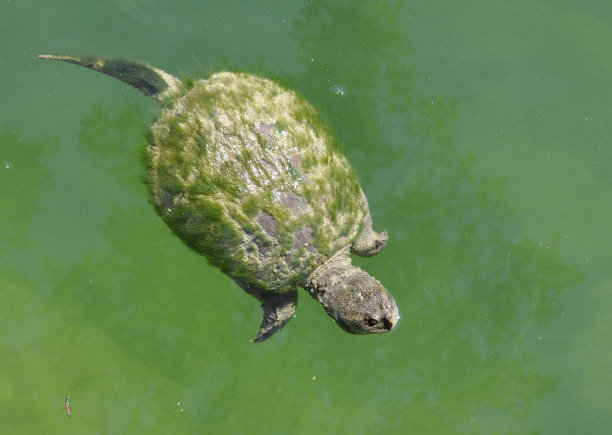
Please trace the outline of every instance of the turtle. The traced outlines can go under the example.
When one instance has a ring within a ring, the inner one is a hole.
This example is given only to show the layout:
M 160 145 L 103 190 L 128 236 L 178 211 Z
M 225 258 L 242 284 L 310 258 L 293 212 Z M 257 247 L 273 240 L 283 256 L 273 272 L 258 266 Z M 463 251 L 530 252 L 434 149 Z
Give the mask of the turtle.
M 151 127 L 146 155 L 147 177 L 151 200 L 162 219 L 187 246 L 205 257 L 262 304 L 263 318 L 254 342 L 262 342 L 283 328 L 295 313 L 299 288 L 306 290 L 346 332 L 356 334 L 381 333 L 393 329 L 399 320 L 398 307 L 393 297 L 380 282 L 352 263 L 350 254 L 368 257 L 379 253 L 387 244 L 389 234 L 374 232 L 367 199 L 353 170 L 341 150 L 337 140 L 314 108 L 295 92 L 272 80 L 244 72 L 219 71 L 205 78 L 181 80 L 144 62 L 121 58 L 110 59 L 56 54 L 37 57 L 72 63 L 100 72 L 129 84 L 160 103 L 161 114 Z

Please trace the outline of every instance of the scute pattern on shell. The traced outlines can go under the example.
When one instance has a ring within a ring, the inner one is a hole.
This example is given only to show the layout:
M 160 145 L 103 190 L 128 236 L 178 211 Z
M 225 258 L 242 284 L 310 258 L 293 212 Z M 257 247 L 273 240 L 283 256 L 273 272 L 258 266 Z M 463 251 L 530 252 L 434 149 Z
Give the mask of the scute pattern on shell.
M 353 241 L 359 233 L 367 209 L 361 198 L 357 178 L 312 107 L 294 93 L 269 80 L 242 73 L 223 72 L 198 81 L 168 108 L 152 128 L 152 142 L 148 149 L 150 161 L 149 183 L 160 214 L 178 236 L 245 287 L 266 291 L 283 291 L 296 286 L 327 258 Z

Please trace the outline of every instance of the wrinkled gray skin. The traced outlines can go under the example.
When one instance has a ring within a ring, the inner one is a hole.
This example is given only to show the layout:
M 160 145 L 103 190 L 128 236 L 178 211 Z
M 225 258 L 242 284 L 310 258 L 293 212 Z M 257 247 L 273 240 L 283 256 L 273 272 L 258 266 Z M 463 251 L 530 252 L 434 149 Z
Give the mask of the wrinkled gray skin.
M 325 256 L 318 257 L 325 261 L 300 283 L 311 295 L 321 303 L 327 312 L 343 330 L 355 334 L 380 333 L 393 329 L 400 317 L 394 300 L 381 283 L 359 268 L 351 264 L 350 253 L 366 257 L 376 254 L 385 247 L 388 237 L 386 232 L 377 233 L 372 230 L 372 223 L 365 195 L 361 192 L 361 206 L 365 214 L 361 223 L 361 231 L 350 244 L 339 250 L 327 260 Z M 169 74 L 143 63 L 122 59 L 107 60 L 86 56 L 43 55 L 39 58 L 59 60 L 87 67 L 119 79 L 133 86 L 154 99 L 166 103 L 189 93 L 180 81 Z M 226 266 L 225 271 L 244 289 L 261 302 L 264 314 L 260 330 L 254 342 L 262 342 L 278 331 L 293 317 L 297 302 L 297 290 L 275 290 L 269 287 L 259 285 L 232 274 L 231 269 Z M 183 238 L 182 228 L 174 227 L 164 214 L 166 203 L 155 196 L 164 189 L 153 180 L 153 193 L 160 213 L 179 237 Z M 207 251 L 198 251 L 215 263 Z M 152 165 L 156 164 L 153 158 Z M 155 172 L 155 168 L 149 170 Z
M 393 329 L 399 317 L 395 301 L 379 282 L 361 269 L 352 265 L 348 247 L 340 251 L 312 273 L 307 280 L 306 287 L 324 307 L 328 313 L 344 331 L 357 334 L 383 332 Z

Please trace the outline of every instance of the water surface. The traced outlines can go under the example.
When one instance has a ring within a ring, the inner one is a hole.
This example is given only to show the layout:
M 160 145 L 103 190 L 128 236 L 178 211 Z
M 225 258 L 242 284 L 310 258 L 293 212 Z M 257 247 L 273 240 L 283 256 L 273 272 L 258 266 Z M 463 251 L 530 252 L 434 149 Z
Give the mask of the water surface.
M 609 127 L 612 116 L 612 7 L 605 2 L 395 1 L 193 1 L 129 0 L 88 3 L 70 1 L 40 2 L 9 1 L 0 5 L 0 101 L 0 289 L 0 419 L 4 433 L 375 433 L 605 433 L 612 426 L 611 361 L 612 324 L 611 287 L 612 156 Z M 304 292 L 294 321 L 262 346 L 249 343 L 261 322 L 258 303 L 174 237 L 148 203 L 142 160 L 147 128 L 160 111 L 154 102 L 118 81 L 71 65 L 38 61 L 37 53 L 85 53 L 143 59 L 175 75 L 186 76 L 231 67 L 275 77 L 310 100 L 336 132 L 369 197 L 376 228 L 390 232 L 389 246 L 375 258 L 354 260 L 384 283 L 397 299 L 403 318 L 394 332 L 379 336 L 352 336 L 341 331 Z M 65 395 L 71 396 L 72 419 L 64 411 Z

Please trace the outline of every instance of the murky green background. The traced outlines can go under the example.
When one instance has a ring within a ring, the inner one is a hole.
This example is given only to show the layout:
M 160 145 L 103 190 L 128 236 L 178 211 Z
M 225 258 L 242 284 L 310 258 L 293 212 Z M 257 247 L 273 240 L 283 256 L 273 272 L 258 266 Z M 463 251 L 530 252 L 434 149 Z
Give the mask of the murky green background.
M 612 229 L 612 104 L 612 5 L 607 1 L 341 1 L 49 0 L 3 0 L 0 6 L 0 424 L 2 433 L 164 433 L 498 433 L 605 434 L 612 428 Z M 155 103 L 121 82 L 75 66 L 37 60 L 36 54 L 57 52 L 134 57 L 181 76 L 232 67 L 279 78 L 315 104 L 340 138 L 370 200 L 376 228 L 389 230 L 390 244 L 378 257 L 356 261 L 388 286 L 400 305 L 402 320 L 394 332 L 380 336 L 352 336 L 341 331 L 304 292 L 295 318 L 286 329 L 261 346 L 249 343 L 261 322 L 259 304 L 174 237 L 148 203 L 141 158 L 147 130 L 159 111 Z M 71 394 L 72 420 L 64 412 L 64 395 Z

